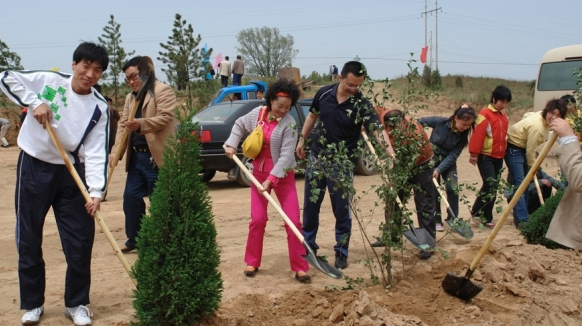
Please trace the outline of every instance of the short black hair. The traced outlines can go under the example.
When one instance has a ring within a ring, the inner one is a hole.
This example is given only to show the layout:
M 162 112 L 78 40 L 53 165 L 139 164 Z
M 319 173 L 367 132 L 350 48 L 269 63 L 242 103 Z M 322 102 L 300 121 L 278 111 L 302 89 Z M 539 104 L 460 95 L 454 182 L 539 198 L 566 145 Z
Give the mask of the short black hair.
M 271 101 L 277 98 L 277 94 L 280 92 L 287 93 L 292 102 L 291 105 L 293 106 L 298 101 L 300 94 L 299 88 L 297 86 L 294 81 L 290 81 L 285 79 L 280 79 L 267 87 L 267 92 L 264 97 L 267 106 L 269 111 L 271 110 Z
M 237 55 L 237 59 L 242 59 L 241 55 Z
M 491 97 L 490 102 L 493 103 L 500 100 L 503 101 L 511 102 L 512 96 L 511 91 L 504 85 L 498 85 L 494 90 Z
M 569 104 L 571 103 L 576 104 L 576 100 L 574 96 L 569 94 L 565 94 L 567 95 L 563 95 L 560 99 L 565 101 Z
M 360 77 L 366 74 L 366 69 L 364 65 L 361 62 L 357 61 L 350 61 L 345 63 L 342 69 L 341 74 L 342 78 L 346 78 L 349 73 L 353 73 L 352 74 L 357 77 Z
M 106 50 L 103 46 L 95 44 L 94 42 L 82 42 L 76 49 L 73 54 L 73 60 L 75 63 L 79 63 L 83 61 L 90 63 L 97 62 L 101 67 L 103 71 L 107 70 L 109 62 L 109 58 L 108 54 Z
M 567 104 L 568 106 L 568 103 L 562 99 L 552 99 L 548 101 L 546 105 L 542 111 L 542 117 L 545 119 L 548 112 L 552 112 L 556 110 L 556 109 L 560 112 L 560 117 L 563 118 L 566 116 L 568 109 Z
M 225 60 L 229 60 L 229 56 L 225 56 Z
M 124 72 L 130 67 L 135 66 L 137 67 L 141 59 L 141 56 L 137 55 L 139 56 L 136 56 L 127 61 L 122 68 L 123 72 Z

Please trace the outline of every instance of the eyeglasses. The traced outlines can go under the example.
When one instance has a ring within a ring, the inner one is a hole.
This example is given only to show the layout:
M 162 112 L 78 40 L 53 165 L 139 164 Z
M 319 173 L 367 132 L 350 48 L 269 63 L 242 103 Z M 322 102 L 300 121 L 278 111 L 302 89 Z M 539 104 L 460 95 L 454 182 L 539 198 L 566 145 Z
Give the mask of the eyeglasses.
M 138 76 L 139 76 L 139 73 L 134 73 L 132 74 L 128 77 L 125 78 L 125 82 L 128 84 L 131 82 L 135 82 L 136 81 Z

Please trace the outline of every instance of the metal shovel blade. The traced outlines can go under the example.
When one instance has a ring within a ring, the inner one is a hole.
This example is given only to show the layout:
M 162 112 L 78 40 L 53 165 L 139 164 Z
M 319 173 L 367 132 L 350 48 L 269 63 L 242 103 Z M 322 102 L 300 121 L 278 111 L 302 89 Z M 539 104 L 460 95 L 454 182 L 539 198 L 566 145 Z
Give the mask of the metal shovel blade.
M 480 286 L 471 282 L 468 278 L 459 276 L 449 271 L 442 283 L 442 288 L 449 294 L 457 297 L 463 300 L 468 301 L 478 295 L 484 288 Z
M 343 274 L 339 270 L 320 257 L 317 257 L 311 247 L 304 241 L 303 244 L 306 249 L 307 255 L 301 257 L 307 260 L 308 263 L 312 266 L 331 277 L 337 279 L 343 279 Z
M 468 222 L 462 219 L 456 218 L 454 219 L 449 219 L 445 220 L 445 221 L 453 231 L 457 233 L 467 239 L 471 239 L 474 237 L 474 233 Z
M 432 236 L 426 229 L 422 228 L 414 228 L 410 223 L 409 229 L 403 232 L 403 235 L 414 245 L 422 250 L 427 250 L 435 247 L 436 243 L 435 239 Z
M 147 56 L 142 56 L 137 66 L 139 73 L 138 77 L 142 83 L 142 86 L 138 92 L 136 96 L 136 103 L 143 99 L 145 96 L 145 92 L 149 93 L 151 97 L 155 97 L 154 91 L 155 87 L 155 70 L 152 59 Z

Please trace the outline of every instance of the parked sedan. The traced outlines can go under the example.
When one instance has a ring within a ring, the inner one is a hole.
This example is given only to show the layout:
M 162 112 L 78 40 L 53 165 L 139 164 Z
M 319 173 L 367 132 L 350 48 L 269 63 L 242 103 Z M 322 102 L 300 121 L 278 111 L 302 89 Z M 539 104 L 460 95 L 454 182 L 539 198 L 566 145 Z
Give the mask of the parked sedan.
M 217 171 L 228 173 L 228 179 L 235 180 L 242 186 L 250 186 L 251 182 L 244 174 L 240 172 L 238 167 L 233 160 L 228 159 L 224 153 L 223 145 L 229 136 L 236 120 L 250 111 L 260 105 L 265 105 L 264 100 L 242 100 L 216 104 L 209 107 L 198 113 L 193 117 L 193 121 L 199 125 L 199 134 L 202 149 L 200 156 L 202 169 L 201 173 L 204 181 L 208 182 L 214 177 Z M 311 104 L 311 100 L 300 100 L 291 109 L 289 112 L 298 124 L 298 130 L 301 130 Z M 366 148 L 366 152 L 359 158 L 356 173 L 368 175 L 375 173 L 372 158 Z M 247 158 L 242 156 L 242 149 L 239 145 L 238 151 L 238 155 L 247 168 L 252 171 L 252 159 Z

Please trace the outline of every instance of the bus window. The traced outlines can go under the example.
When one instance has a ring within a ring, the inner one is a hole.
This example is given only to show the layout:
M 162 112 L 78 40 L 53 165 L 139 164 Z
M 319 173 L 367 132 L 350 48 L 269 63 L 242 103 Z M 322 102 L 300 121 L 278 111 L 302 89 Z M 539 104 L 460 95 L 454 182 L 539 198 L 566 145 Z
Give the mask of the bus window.
M 572 90 L 577 89 L 576 83 L 577 77 L 573 74 L 577 70 L 582 70 L 582 61 L 560 61 L 562 62 L 543 63 L 540 70 L 538 85 L 538 90 L 543 91 Z

